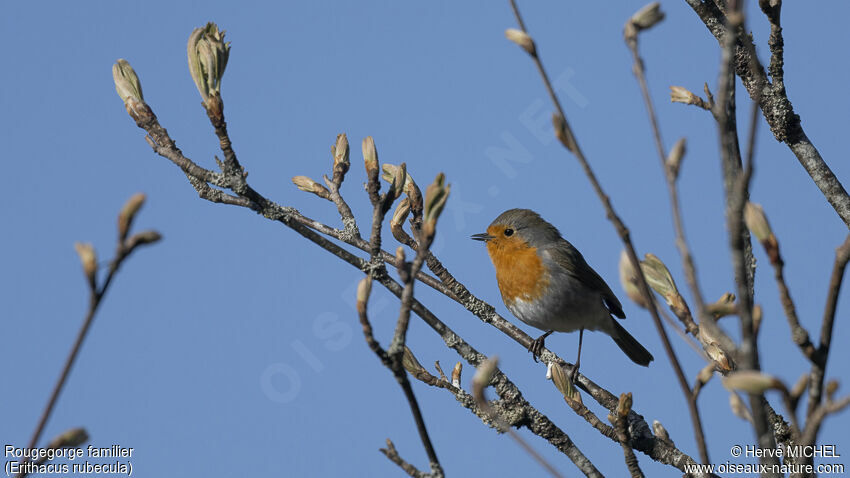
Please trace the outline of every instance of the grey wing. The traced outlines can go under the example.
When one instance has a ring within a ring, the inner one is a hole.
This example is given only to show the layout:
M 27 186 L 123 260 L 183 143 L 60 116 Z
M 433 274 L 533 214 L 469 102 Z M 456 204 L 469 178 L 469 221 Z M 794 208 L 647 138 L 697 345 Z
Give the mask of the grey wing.
M 547 252 L 554 261 L 565 269 L 574 277 L 586 285 L 590 289 L 599 291 L 603 296 L 603 302 L 612 314 L 620 318 L 625 318 L 621 303 L 604 280 L 600 277 L 598 273 L 589 266 L 580 252 L 567 241 L 563 238 L 557 247 L 550 247 L 546 249 Z

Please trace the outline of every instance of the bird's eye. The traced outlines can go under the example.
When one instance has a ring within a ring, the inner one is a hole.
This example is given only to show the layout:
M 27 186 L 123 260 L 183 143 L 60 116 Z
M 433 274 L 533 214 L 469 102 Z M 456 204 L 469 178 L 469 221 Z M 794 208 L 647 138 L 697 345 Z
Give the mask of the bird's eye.
M 507 228 L 506 230 L 505 228 L 504 234 L 505 236 L 509 236 L 513 235 L 514 231 L 513 229 Z

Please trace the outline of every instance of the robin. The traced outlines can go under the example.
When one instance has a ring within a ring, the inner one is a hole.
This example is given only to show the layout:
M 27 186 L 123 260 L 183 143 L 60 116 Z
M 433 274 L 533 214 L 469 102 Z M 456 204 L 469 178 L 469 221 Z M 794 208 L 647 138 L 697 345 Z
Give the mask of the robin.
M 611 337 L 624 353 L 635 363 L 647 367 L 654 357 L 612 317 L 625 318 L 621 304 L 604 280 L 587 264 L 581 253 L 560 234 L 558 230 L 533 211 L 526 209 L 510 209 L 498 216 L 483 233 L 473 235 L 472 239 L 485 242 L 489 256 L 496 270 L 497 281 L 504 303 L 513 314 L 525 323 L 545 332 L 528 347 L 536 361 L 544 345 L 545 338 L 554 332 L 580 331 L 578 354 L 571 376 L 574 382 L 579 367 L 583 334 L 585 329 L 602 331 Z

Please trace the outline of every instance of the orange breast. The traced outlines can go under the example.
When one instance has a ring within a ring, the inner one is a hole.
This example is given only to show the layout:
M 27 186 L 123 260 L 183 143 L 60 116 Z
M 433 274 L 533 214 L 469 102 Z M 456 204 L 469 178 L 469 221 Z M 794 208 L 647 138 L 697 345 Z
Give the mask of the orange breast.
M 503 300 L 506 304 L 510 304 L 517 300 L 529 301 L 538 299 L 546 290 L 549 284 L 549 277 L 541 260 L 537 254 L 537 249 L 530 247 L 522 241 L 488 241 L 487 246 L 488 252 L 496 270 L 497 280 Z

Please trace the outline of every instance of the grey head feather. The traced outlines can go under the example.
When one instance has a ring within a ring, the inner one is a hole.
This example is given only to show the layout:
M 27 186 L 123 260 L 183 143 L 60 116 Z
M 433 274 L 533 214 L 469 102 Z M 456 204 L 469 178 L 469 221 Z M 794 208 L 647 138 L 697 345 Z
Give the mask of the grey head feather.
M 529 209 L 511 209 L 504 212 L 493 221 L 490 225 L 503 225 L 509 227 L 521 235 L 521 237 L 527 241 L 531 247 L 541 247 L 561 239 L 561 235 L 555 227 L 541 218 L 539 214 Z

